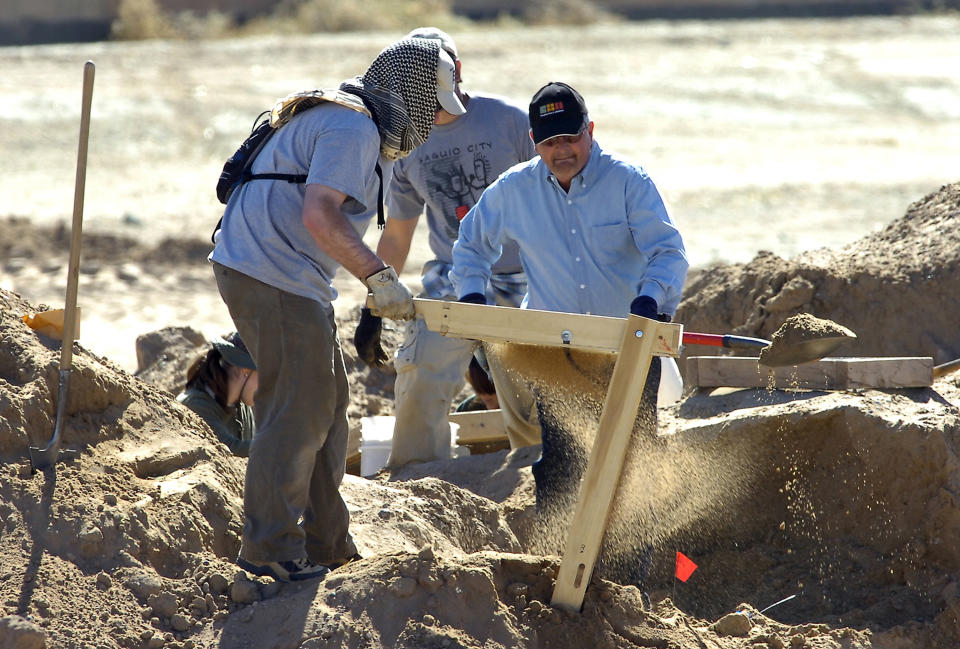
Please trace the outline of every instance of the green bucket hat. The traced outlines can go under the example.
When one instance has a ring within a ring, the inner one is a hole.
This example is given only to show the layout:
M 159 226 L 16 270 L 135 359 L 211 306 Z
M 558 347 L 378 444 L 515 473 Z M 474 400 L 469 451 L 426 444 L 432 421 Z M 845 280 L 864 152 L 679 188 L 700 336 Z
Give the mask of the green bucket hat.
M 212 346 L 219 351 L 224 360 L 231 365 L 246 369 L 257 370 L 256 366 L 248 350 L 237 332 L 233 332 L 220 338 L 215 339 L 211 341 Z

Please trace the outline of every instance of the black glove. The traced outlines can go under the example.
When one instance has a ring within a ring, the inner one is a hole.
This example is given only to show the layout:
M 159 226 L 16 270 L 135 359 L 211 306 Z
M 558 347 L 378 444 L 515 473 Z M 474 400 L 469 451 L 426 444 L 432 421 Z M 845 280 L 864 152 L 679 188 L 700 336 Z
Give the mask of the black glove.
M 484 295 L 479 293 L 469 293 L 459 298 L 458 302 L 465 303 L 485 305 L 487 304 L 486 299 Z
M 381 345 L 382 318 L 373 315 L 369 308 L 362 308 L 360 319 L 355 331 L 353 342 L 359 358 L 367 365 L 374 368 L 382 368 L 387 364 L 388 357 Z
M 640 295 L 631 302 L 630 309 L 630 314 L 656 320 L 658 315 L 658 306 L 656 301 L 651 297 L 644 295 Z

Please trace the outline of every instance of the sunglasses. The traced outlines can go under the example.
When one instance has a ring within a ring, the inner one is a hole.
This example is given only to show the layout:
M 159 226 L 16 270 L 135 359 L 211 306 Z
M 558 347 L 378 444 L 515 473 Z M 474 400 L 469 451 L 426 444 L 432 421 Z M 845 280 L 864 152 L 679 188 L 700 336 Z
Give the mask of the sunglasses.
M 554 147 L 563 144 L 573 145 L 579 143 L 587 131 L 587 126 L 583 125 L 576 135 L 560 135 L 549 138 L 540 142 L 538 146 Z

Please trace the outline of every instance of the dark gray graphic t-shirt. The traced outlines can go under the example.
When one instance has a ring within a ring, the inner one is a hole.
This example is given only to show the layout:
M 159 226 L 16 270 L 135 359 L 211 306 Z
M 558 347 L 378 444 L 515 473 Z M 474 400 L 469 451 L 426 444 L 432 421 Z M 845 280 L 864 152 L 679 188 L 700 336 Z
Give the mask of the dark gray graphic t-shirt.
M 425 210 L 428 222 L 430 247 L 437 259 L 452 264 L 452 246 L 458 235 L 459 223 L 477 201 L 484 189 L 509 167 L 534 157 L 535 153 L 528 131 L 528 119 L 526 111 L 494 96 L 472 93 L 465 114 L 450 124 L 435 126 L 428 140 L 408 157 L 396 162 L 386 201 L 388 217 L 403 220 L 416 218 Z M 521 271 L 518 249 L 513 242 L 504 245 L 503 255 L 493 268 L 495 274 L 512 273 Z

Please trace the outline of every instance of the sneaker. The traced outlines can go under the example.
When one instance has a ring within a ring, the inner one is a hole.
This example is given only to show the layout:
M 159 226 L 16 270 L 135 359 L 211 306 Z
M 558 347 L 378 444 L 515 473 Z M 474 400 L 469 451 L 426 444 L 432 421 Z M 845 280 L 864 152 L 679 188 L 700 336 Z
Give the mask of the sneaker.
M 313 563 L 306 559 L 298 559 L 279 562 L 254 562 L 238 556 L 236 563 L 246 571 L 258 576 L 268 576 L 278 581 L 285 582 L 298 581 L 316 578 L 324 578 L 330 571 L 329 567 Z

